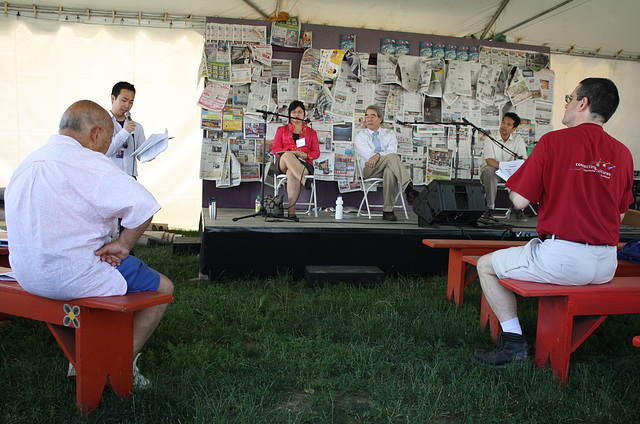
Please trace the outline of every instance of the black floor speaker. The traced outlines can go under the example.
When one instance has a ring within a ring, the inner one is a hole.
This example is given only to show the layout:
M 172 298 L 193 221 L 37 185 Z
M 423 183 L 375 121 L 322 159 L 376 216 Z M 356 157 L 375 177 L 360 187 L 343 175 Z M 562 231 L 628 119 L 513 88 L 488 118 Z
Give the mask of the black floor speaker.
M 419 216 L 418 224 L 423 227 L 444 224 L 462 225 L 475 223 L 485 210 L 485 199 L 484 190 L 480 182 L 453 180 L 432 180 L 414 201 L 413 210 Z

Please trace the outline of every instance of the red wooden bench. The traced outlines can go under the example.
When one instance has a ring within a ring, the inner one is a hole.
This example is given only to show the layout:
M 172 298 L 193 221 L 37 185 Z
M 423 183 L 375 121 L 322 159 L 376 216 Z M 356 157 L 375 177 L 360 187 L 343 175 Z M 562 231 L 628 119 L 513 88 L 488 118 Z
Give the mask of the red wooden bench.
M 131 396 L 132 388 L 133 336 L 133 312 L 165 303 L 171 303 L 174 299 L 172 295 L 154 292 L 129 293 L 123 296 L 95 297 L 64 301 L 50 299 L 30 294 L 24 290 L 14 281 L 0 281 L 0 313 L 18 316 L 45 322 L 76 371 L 76 389 L 77 407 L 79 412 L 89 412 L 98 406 L 107 382 L 120 398 L 127 398 Z
M 640 314 L 640 277 L 614 277 L 611 282 L 597 285 L 577 286 L 567 286 L 536 283 L 501 278 L 500 284 L 523 297 L 539 297 L 535 360 L 536 366 L 540 368 L 549 364 L 562 385 L 567 384 L 570 356 L 605 319 L 610 314 Z
M 475 266 L 471 269 L 468 265 L 463 262 L 462 257 L 466 255 L 474 255 L 481 256 L 497 250 L 515 246 L 525 245 L 528 241 L 485 240 L 463 240 L 441 239 L 424 239 L 423 244 L 435 248 L 449 248 L 448 278 L 447 287 L 447 294 L 449 301 L 453 298 L 455 302 L 459 307 L 463 307 L 464 288 L 476 277 Z
M 480 319 L 480 327 L 483 332 L 488 328 L 489 328 L 493 342 L 495 342 L 501 330 L 498 320 L 488 303 L 483 293 L 481 298 Z M 626 260 L 618 259 L 618 266 L 615 275 L 617 277 L 627 277 L 640 276 L 640 264 L 636 264 Z M 474 256 L 464 255 L 462 261 L 469 266 L 468 274 L 471 275 L 471 269 L 475 269 L 478 259 L 482 256 Z M 473 278 L 478 275 L 476 271 Z

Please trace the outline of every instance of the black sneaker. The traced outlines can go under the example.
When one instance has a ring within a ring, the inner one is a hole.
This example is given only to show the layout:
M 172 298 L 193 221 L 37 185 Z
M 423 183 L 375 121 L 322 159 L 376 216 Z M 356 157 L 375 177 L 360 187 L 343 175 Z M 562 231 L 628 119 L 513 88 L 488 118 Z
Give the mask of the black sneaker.
M 494 209 L 490 208 L 487 208 L 482 216 L 483 218 L 487 218 L 489 219 L 493 218 L 494 214 Z
M 523 210 L 515 209 L 515 213 L 516 219 L 518 222 L 527 222 L 528 220 L 528 219 Z
M 484 365 L 488 365 L 498 368 L 505 368 L 510 362 L 519 361 L 517 362 L 525 361 L 528 356 L 528 347 L 525 336 L 512 333 L 504 332 L 499 335 L 495 350 L 489 351 L 479 349 L 474 352 L 474 359 Z
M 382 219 L 388 221 L 397 221 L 397 218 L 393 211 L 389 212 L 383 212 L 383 214 Z

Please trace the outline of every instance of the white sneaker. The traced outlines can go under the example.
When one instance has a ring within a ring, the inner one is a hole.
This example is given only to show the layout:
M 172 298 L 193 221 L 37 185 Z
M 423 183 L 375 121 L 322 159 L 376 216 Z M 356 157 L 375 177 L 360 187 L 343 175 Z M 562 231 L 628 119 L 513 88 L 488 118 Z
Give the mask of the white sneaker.
M 69 362 L 69 366 L 68 370 L 67 377 L 76 377 L 76 371 L 71 362 Z
M 137 361 L 140 356 L 140 353 L 134 358 L 133 365 L 133 387 L 137 389 L 145 389 L 151 387 L 151 381 L 142 375 L 139 370 L 137 366 Z M 70 361 L 68 370 L 67 377 L 76 377 L 76 371 Z
M 150 380 L 143 376 L 140 372 L 137 366 L 137 361 L 140 357 L 140 353 L 134 358 L 133 365 L 133 387 L 137 389 L 145 389 L 150 388 L 152 384 Z

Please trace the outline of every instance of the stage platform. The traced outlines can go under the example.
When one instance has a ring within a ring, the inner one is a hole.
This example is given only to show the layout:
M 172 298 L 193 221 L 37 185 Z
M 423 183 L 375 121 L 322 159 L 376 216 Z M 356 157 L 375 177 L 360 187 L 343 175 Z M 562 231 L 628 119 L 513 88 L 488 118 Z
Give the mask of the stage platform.
M 417 215 L 410 210 L 408 221 L 402 213 L 396 213 L 398 221 L 392 222 L 383 221 L 379 216 L 370 219 L 346 212 L 343 220 L 335 220 L 332 212 L 318 212 L 318 217 L 299 215 L 299 222 L 295 222 L 261 217 L 252 217 L 233 222 L 232 218 L 246 216 L 254 211 L 246 209 L 219 209 L 217 219 L 209 220 L 207 209 L 202 209 L 200 228 L 202 232 L 201 257 L 201 271 L 213 280 L 249 276 L 271 276 L 283 272 L 289 272 L 298 277 L 303 277 L 305 266 L 376 266 L 386 273 L 410 273 L 426 276 L 447 272 L 448 251 L 432 249 L 422 244 L 424 238 L 507 240 L 527 240 L 536 236 L 537 217 L 529 215 L 527 223 L 517 222 L 514 216 L 487 224 L 429 227 L 419 227 Z M 640 237 L 640 228 L 625 226 L 621 230 L 621 241 L 628 241 Z

